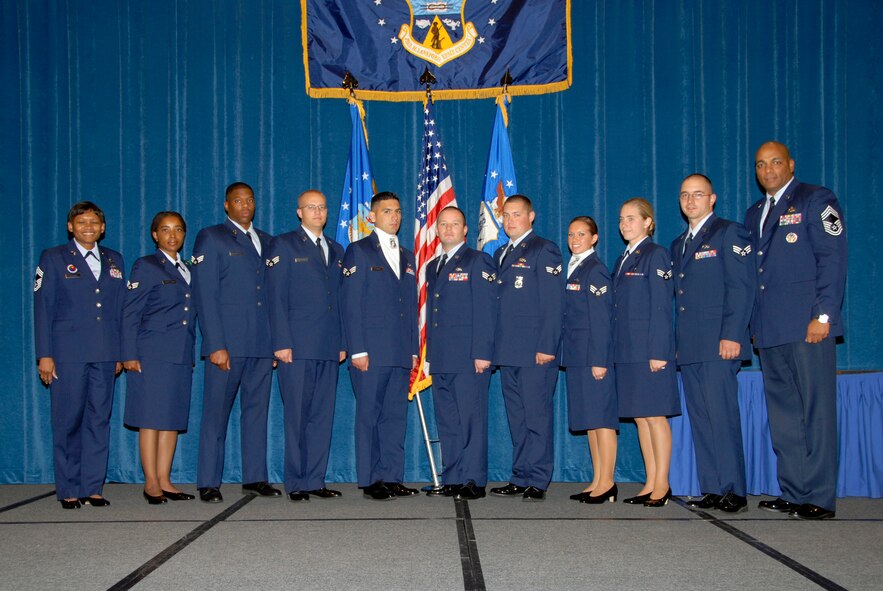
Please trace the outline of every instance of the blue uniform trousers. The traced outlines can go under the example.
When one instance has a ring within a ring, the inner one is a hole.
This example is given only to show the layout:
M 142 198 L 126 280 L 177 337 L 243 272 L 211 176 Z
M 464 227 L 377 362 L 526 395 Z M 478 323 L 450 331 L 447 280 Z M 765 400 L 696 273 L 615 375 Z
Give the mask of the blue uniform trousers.
M 79 498 L 100 494 L 106 477 L 108 457 L 109 425 L 114 392 L 115 362 L 97 362 L 89 363 L 56 363 L 57 379 L 53 380 L 50 388 L 56 494 L 58 499 Z
M 830 337 L 817 344 L 810 344 L 803 341 L 759 349 L 773 447 L 777 457 L 777 475 L 783 498 L 793 503 L 812 504 L 834 511 L 838 465 L 835 338 Z
M 741 365 L 740 360 L 720 360 L 681 365 L 680 367 L 694 443 L 700 489 L 703 494 L 715 494 L 723 496 L 730 491 L 742 497 L 746 495 L 746 477 L 738 394 L 737 374 Z
M 443 484 L 464 484 L 471 480 L 478 486 L 483 487 L 487 484 L 488 444 L 488 389 L 492 369 L 488 369 L 481 373 L 452 373 L 432 374 L 433 401 L 444 469 L 442 477 Z
M 331 436 L 339 363 L 328 360 L 304 360 L 296 359 L 291 363 L 279 363 L 277 370 L 284 411 L 285 450 L 284 455 L 284 483 L 286 492 L 309 491 L 324 488 Z
M 404 474 L 404 442 L 408 405 L 409 369 L 401 367 L 376 367 L 369 364 L 369 370 L 362 372 L 350 366 L 350 374 L 356 399 L 355 444 L 358 486 L 364 488 L 378 481 L 402 482 Z
M 501 366 L 502 389 L 513 445 L 512 475 L 510 483 L 520 486 L 533 486 L 546 491 L 551 480 L 554 462 L 552 399 L 558 375 L 558 365 L 554 362 L 542 366 L 524 367 Z
M 241 390 L 240 405 L 240 420 L 242 467 L 242 483 L 267 481 L 267 461 L 266 457 L 268 408 L 272 374 L 272 358 L 230 357 L 230 371 L 221 371 L 206 358 L 202 417 L 201 421 L 197 478 L 197 488 L 219 487 L 223 476 L 226 434 L 230 414 L 237 392 Z

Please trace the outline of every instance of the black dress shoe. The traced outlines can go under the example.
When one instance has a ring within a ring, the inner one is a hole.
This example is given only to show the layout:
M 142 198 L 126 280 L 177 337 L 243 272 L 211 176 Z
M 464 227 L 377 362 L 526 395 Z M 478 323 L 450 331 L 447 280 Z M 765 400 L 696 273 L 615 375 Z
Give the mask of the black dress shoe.
M 576 501 L 582 501 L 582 499 L 590 495 L 592 491 L 584 491 L 579 493 L 573 494 L 569 496 L 570 499 Z
M 378 481 L 366 487 L 363 488 L 363 495 L 374 500 L 383 501 L 390 500 L 394 500 L 396 497 L 395 493 L 388 489 L 383 481 Z
M 651 492 L 644 494 L 640 494 L 633 497 L 627 498 L 623 500 L 624 503 L 629 504 L 643 505 L 650 497 Z
M 720 495 L 708 493 L 697 499 L 692 499 L 684 503 L 689 507 L 700 509 L 709 509 L 716 508 L 717 504 L 723 497 Z
M 110 501 L 102 497 L 85 497 L 80 499 L 80 502 L 84 505 L 89 505 L 93 507 L 106 507 L 110 505 Z
M 63 509 L 77 509 L 81 508 L 81 502 L 77 499 L 68 500 L 66 499 L 61 499 L 60 502 Z
M 811 504 L 802 504 L 789 513 L 789 516 L 799 519 L 806 520 L 812 520 L 831 519 L 835 517 L 835 511 Z
M 459 491 L 464 485 L 458 484 L 447 484 L 442 487 L 442 495 L 449 497 L 456 496 Z
M 579 502 L 590 504 L 602 504 L 606 502 L 616 502 L 618 494 L 618 488 L 615 483 L 611 488 L 601 495 L 593 496 L 590 493 Z
M 143 496 L 147 502 L 151 505 L 157 505 L 162 504 L 167 502 L 167 498 L 161 494 L 156 496 L 148 494 L 146 491 L 142 491 Z
M 648 496 L 647 500 L 643 503 L 645 507 L 650 507 L 655 508 L 664 507 L 668 502 L 672 495 L 670 487 L 663 497 L 658 499 L 654 499 Z
M 475 482 L 469 480 L 466 484 L 459 488 L 455 496 L 455 498 L 462 500 L 477 500 L 486 496 L 486 491 L 485 487 L 477 486 Z
M 223 502 L 223 498 L 219 488 L 215 487 L 207 487 L 198 489 L 199 497 L 201 501 L 209 503 L 218 503 Z
M 417 489 L 406 487 L 400 483 L 392 482 L 394 483 L 385 483 L 386 488 L 396 496 L 399 497 L 405 497 L 418 495 L 419 491 Z
M 523 501 L 537 502 L 545 500 L 545 491 L 533 486 L 529 486 L 524 489 L 522 496 Z
M 716 508 L 722 511 L 730 513 L 739 513 L 747 510 L 747 499 L 743 496 L 738 495 L 730 491 L 718 501 Z
M 323 488 L 307 491 L 309 495 L 324 499 L 334 498 L 342 496 L 342 493 L 339 491 L 330 489 L 323 487 Z
M 513 497 L 522 496 L 527 488 L 510 483 L 509 483 L 502 487 L 495 487 L 490 489 L 490 494 L 505 497 Z
M 797 509 L 799 505 L 785 500 L 781 498 L 778 498 L 772 501 L 768 500 L 759 501 L 758 508 L 763 510 L 781 513 L 789 513 Z
M 306 492 L 296 491 L 288 493 L 288 497 L 291 502 L 309 501 L 310 494 Z
M 267 482 L 261 481 L 242 485 L 242 493 L 268 497 L 279 497 L 282 493 L 280 490 L 273 487 Z
M 187 493 L 179 492 L 173 492 L 162 490 L 163 496 L 172 501 L 185 501 L 194 500 L 195 496 Z

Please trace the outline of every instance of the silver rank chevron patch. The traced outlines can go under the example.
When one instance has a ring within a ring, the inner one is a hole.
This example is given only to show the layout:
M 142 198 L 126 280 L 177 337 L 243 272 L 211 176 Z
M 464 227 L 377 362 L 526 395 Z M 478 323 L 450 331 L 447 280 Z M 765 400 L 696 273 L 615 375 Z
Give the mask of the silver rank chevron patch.
M 658 276 L 664 279 L 664 280 L 668 280 L 672 278 L 672 274 L 671 270 L 670 270 L 666 272 L 660 269 L 656 270 Z
M 270 259 L 266 259 L 266 266 L 268 267 L 272 267 L 277 264 L 278 264 L 280 260 L 280 256 L 276 256 Z
M 554 275 L 559 275 L 562 271 L 562 265 L 560 264 L 555 267 L 552 267 L 548 266 L 545 268 L 547 273 Z
M 348 277 L 356 273 L 357 267 L 355 265 L 349 268 L 344 268 L 342 272 L 344 276 Z
M 496 274 L 494 273 L 489 273 L 485 271 L 482 271 L 482 278 L 491 283 L 493 283 L 496 279 Z
M 140 282 L 135 282 L 127 281 L 127 289 L 131 291 L 132 290 L 138 289 Z
M 602 286 L 599 288 L 593 285 L 589 285 L 589 289 L 592 294 L 598 297 L 600 297 L 606 293 L 608 289 L 608 286 Z
M 750 252 L 752 251 L 750 243 L 743 248 L 738 247 L 740 246 L 734 244 L 732 247 L 733 252 L 738 255 L 744 257 L 751 253 Z
M 34 292 L 36 292 L 41 288 L 43 279 L 44 273 L 40 267 L 38 266 L 36 269 L 35 275 Z
M 191 264 L 193 265 L 197 265 L 204 261 L 205 255 L 200 255 L 198 256 L 194 255 L 192 256 L 191 257 Z
M 842 234 L 843 228 L 843 224 L 837 211 L 829 204 L 821 214 L 821 219 L 825 232 L 833 236 L 838 236 Z

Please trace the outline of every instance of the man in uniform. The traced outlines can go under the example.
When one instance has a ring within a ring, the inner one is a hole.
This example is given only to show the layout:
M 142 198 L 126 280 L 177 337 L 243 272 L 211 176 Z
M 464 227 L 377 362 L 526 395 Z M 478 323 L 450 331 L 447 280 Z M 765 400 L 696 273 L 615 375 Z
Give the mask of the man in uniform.
M 542 501 L 551 479 L 553 467 L 553 423 L 552 400 L 557 379 L 558 365 L 555 361 L 559 346 L 563 319 L 564 281 L 560 249 L 556 244 L 540 237 L 531 230 L 535 216 L 530 199 L 522 195 L 512 195 L 505 201 L 503 209 L 503 227 L 510 241 L 495 253 L 494 258 L 498 265 L 497 280 L 498 318 L 495 331 L 494 363 L 501 367 L 502 388 L 513 444 L 512 477 L 507 485 L 490 489 L 491 494 L 507 497 L 521 496 L 525 501 Z
M 496 318 L 496 266 L 489 255 L 466 246 L 465 240 L 468 230 L 464 213 L 456 207 L 450 206 L 442 210 L 436 222 L 437 234 L 444 252 L 429 262 L 426 269 L 427 289 L 427 353 L 434 395 L 436 420 L 444 465 L 444 494 L 472 501 L 484 497 L 487 477 L 487 395 L 490 380 Z
M 754 302 L 755 274 L 754 256 L 747 230 L 740 224 L 717 217 L 713 211 L 716 200 L 711 181 L 702 174 L 692 174 L 683 180 L 680 190 L 680 207 L 690 226 L 671 245 L 675 285 L 677 361 L 681 373 L 693 436 L 700 486 L 703 497 L 686 502 L 691 506 L 703 509 L 715 508 L 727 512 L 741 512 L 747 507 L 745 468 L 738 397 L 737 375 L 742 361 L 751 359 L 748 326 Z
M 834 518 L 838 460 L 835 338 L 844 334 L 841 313 L 847 267 L 847 238 L 842 212 L 836 197 L 828 188 L 801 183 L 794 178 L 795 163 L 785 145 L 773 141 L 762 144 L 755 156 L 756 177 L 767 195 L 748 209 L 745 220 L 756 253 L 757 283 L 755 306 L 750 327 L 755 346 L 759 349 L 773 446 L 777 457 L 778 481 L 782 492 L 780 499 L 760 501 L 759 508 L 810 520 Z
M 291 501 L 306 501 L 312 496 L 323 498 L 339 497 L 341 493 L 325 487 L 325 475 L 328 459 L 339 364 L 345 358 L 338 301 L 343 253 L 342 246 L 322 233 L 328 217 L 326 197 L 317 190 L 307 190 L 298 197 L 296 212 L 302 224 L 297 230 L 275 237 L 267 262 L 267 288 L 269 292 L 272 347 L 279 364 L 277 372 L 284 409 L 285 440 L 284 467 L 285 489 Z
M 223 472 L 227 425 L 234 400 L 241 388 L 242 493 L 271 497 L 278 496 L 282 493 L 267 483 L 267 421 L 273 362 L 264 276 L 266 267 L 264 255 L 273 237 L 254 227 L 255 200 L 252 188 L 244 182 L 235 182 L 226 188 L 224 208 L 228 216 L 224 223 L 204 228 L 197 236 L 192 257 L 193 289 L 202 337 L 202 354 L 206 362 L 197 477 L 200 499 L 205 502 L 221 502 L 220 484 Z
M 404 442 L 408 401 L 409 376 L 418 359 L 416 268 L 412 252 L 400 246 L 397 236 L 402 216 L 400 201 L 394 192 L 381 192 L 372 197 L 368 219 L 376 226 L 370 235 L 349 245 L 344 256 L 341 307 L 346 348 L 350 355 L 350 374 L 356 398 L 355 438 L 358 485 L 367 497 L 378 501 L 419 494 L 417 490 L 403 486 L 404 466 Z

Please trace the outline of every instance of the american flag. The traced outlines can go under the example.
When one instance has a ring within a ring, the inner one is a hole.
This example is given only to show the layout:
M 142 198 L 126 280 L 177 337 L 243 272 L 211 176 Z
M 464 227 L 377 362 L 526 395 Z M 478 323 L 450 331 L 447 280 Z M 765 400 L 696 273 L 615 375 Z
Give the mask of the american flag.
M 364 111 L 361 102 L 353 99 L 350 103 L 350 111 L 352 123 L 352 131 L 349 155 L 343 186 L 335 240 L 345 248 L 351 243 L 368 235 L 374 226 L 368 221 L 367 216 L 370 209 L 370 201 L 374 192 L 373 178 L 364 125 Z
M 411 375 L 410 396 L 431 385 L 431 378 L 426 373 L 425 364 L 426 344 L 426 270 L 428 262 L 441 251 L 435 225 L 439 213 L 447 206 L 457 206 L 451 179 L 442 150 L 443 145 L 436 126 L 433 103 L 430 98 L 424 108 L 424 128 L 416 200 L 414 252 L 418 269 L 418 295 L 420 350 L 420 362 Z

